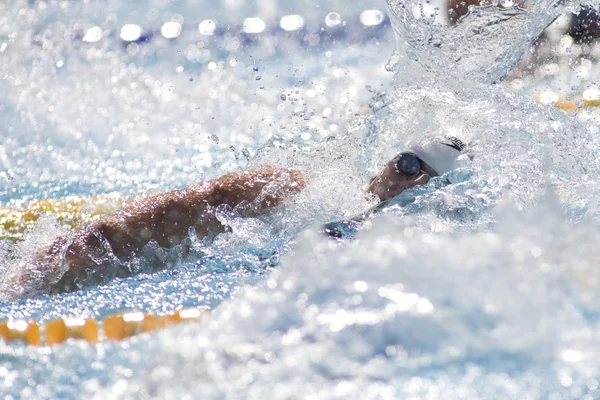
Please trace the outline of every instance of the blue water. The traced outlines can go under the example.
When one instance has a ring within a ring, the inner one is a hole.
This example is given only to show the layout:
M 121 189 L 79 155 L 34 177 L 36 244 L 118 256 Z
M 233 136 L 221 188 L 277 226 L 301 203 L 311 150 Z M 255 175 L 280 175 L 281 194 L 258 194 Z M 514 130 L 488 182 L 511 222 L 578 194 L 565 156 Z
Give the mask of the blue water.
M 239 168 L 269 163 L 301 169 L 311 183 L 305 191 L 259 219 L 227 219 L 231 231 L 209 242 L 192 241 L 192 257 L 177 260 L 173 267 L 154 273 L 147 260 L 157 249 L 151 247 L 131 264 L 139 274 L 68 294 L 0 302 L 0 318 L 25 318 L 42 322 L 61 316 L 103 317 L 127 309 L 161 314 L 189 306 L 213 309 L 209 319 L 116 343 L 87 344 L 74 341 L 49 348 L 0 343 L 0 393 L 17 398 L 294 398 L 594 399 L 598 397 L 598 249 L 594 239 L 598 228 L 598 131 L 593 119 L 567 116 L 514 90 L 511 82 L 499 82 L 543 27 L 577 4 L 542 1 L 528 11 L 482 9 L 452 30 L 433 16 L 429 4 L 391 2 L 391 17 L 372 27 L 359 22 L 364 9 L 386 11 L 386 4 L 330 2 L 317 5 L 306 2 L 209 3 L 183 0 L 176 2 L 21 2 L 0 6 L 1 128 L 0 159 L 0 202 L 12 206 L 34 199 L 113 193 L 125 195 L 177 188 Z M 363 194 L 367 180 L 406 143 L 437 133 L 456 135 L 471 145 L 462 168 L 395 199 L 389 207 L 366 218 L 353 240 L 332 240 L 319 233 L 323 223 L 352 218 L 377 205 Z M 21 243 L 3 243 L 2 277 L 24 274 L 30 252 L 66 230 L 49 217 L 42 220 Z M 298 33 L 285 33 L 276 22 L 287 13 L 302 14 L 306 26 Z M 209 18 L 231 26 L 212 39 L 199 35 L 197 25 Z M 261 34 L 240 33 L 245 17 L 261 16 L 269 28 Z M 123 24 L 140 24 L 144 34 L 128 45 L 119 36 Z M 167 21 L 182 23 L 178 39 L 162 38 L 159 28 Z M 101 27 L 102 39 L 90 43 L 81 41 L 93 26 Z M 347 24 L 332 28 L 324 18 L 336 11 Z M 557 52 L 556 63 L 581 62 Z M 580 78 L 578 88 L 595 84 Z M 589 78 L 600 70 L 594 61 Z M 566 70 L 561 77 L 577 81 Z

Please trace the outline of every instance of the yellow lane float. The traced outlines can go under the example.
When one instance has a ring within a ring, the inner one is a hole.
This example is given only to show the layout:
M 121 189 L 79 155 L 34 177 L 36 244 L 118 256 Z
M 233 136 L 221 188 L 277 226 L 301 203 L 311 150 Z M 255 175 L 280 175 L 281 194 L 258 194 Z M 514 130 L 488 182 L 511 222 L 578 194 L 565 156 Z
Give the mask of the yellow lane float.
M 547 90 L 547 91 L 533 95 L 533 99 L 537 102 L 548 105 L 551 105 L 562 110 L 567 113 L 574 112 L 585 109 L 600 107 L 600 91 L 589 92 L 585 91 L 580 95 L 575 96 L 568 98 L 561 97 L 558 93 L 556 93 L 551 90 Z
M 581 98 L 576 98 L 571 100 L 561 99 L 554 103 L 554 106 L 561 109 L 566 112 L 571 112 L 576 111 L 582 109 L 598 107 L 600 106 L 600 99 L 589 100 L 585 100 Z
M 47 214 L 53 216 L 62 224 L 71 228 L 75 228 L 95 222 L 102 216 L 113 212 L 123 205 L 129 198 L 114 194 L 95 196 L 73 196 L 57 199 L 45 199 L 25 204 L 21 204 L 0 206 L 0 240 L 21 240 L 26 230 L 32 228 L 42 214 Z
M 50 346 L 62 343 L 69 339 L 83 340 L 90 343 L 96 343 L 104 339 L 115 341 L 122 340 L 146 332 L 150 332 L 185 322 L 198 320 L 204 316 L 209 315 L 211 311 L 193 308 L 185 308 L 170 314 L 159 316 L 137 312 L 128 312 L 107 316 L 101 323 L 95 319 L 75 317 L 57 319 L 48 322 L 41 327 L 38 323 L 21 320 L 12 320 L 0 322 L 0 337 L 7 342 L 20 341 L 28 345 L 39 346 L 43 344 Z

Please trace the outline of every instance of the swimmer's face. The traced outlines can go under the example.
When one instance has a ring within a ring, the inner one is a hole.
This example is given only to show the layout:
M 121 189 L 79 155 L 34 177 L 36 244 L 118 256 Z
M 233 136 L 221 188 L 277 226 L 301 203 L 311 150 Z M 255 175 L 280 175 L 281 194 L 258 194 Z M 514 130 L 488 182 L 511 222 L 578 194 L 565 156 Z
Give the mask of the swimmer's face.
M 395 197 L 403 191 L 414 187 L 418 185 L 423 185 L 427 183 L 430 178 L 437 175 L 431 167 L 421 160 L 421 169 L 416 173 L 411 175 L 401 172 L 398 167 L 398 156 L 387 163 L 378 175 L 371 179 L 368 189 L 368 192 L 378 197 L 382 201 Z

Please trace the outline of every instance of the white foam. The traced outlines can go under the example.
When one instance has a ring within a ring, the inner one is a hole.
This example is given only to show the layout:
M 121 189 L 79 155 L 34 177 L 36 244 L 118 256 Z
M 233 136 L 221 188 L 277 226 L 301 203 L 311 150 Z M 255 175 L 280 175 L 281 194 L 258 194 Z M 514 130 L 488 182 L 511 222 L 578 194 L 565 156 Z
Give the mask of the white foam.
M 115 35 L 79 47 L 72 45 L 77 30 L 42 18 L 25 3 L 9 7 L 16 16 L 24 8 L 32 36 L 18 35 L 1 45 L 7 91 L 0 93 L 8 137 L 0 152 L 5 172 L 4 195 L 27 189 L 25 196 L 55 196 L 75 190 L 88 194 L 116 189 L 125 192 L 178 186 L 247 164 L 241 149 L 255 150 L 271 135 L 278 134 L 254 161 L 301 167 L 311 179 L 311 188 L 264 220 L 230 220 L 233 231 L 215 239 L 205 263 L 150 275 L 75 294 L 1 305 L 16 316 L 43 318 L 70 313 L 100 316 L 119 307 L 141 307 L 164 312 L 184 301 L 216 305 L 236 289 L 243 275 L 231 260 L 247 248 L 292 235 L 296 229 L 358 212 L 373 204 L 361 191 L 371 175 L 408 142 L 433 132 L 460 136 L 472 144 L 470 166 L 448 175 L 455 184 L 444 187 L 438 179 L 422 189 L 406 207 L 393 209 L 370 223 L 357 241 L 342 244 L 322 238 L 311 228 L 297 240 L 290 255 L 269 278 L 236 294 L 204 321 L 123 342 L 94 346 L 74 343 L 40 350 L 0 344 L 0 350 L 11 354 L 4 369 L 13 397 L 86 396 L 100 398 L 150 397 L 265 398 L 311 397 L 316 398 L 571 398 L 597 395 L 598 289 L 597 219 L 600 215 L 597 140 L 592 131 L 546 106 L 538 105 L 501 84 L 490 86 L 438 73 L 417 79 L 406 65 L 406 54 L 400 54 L 394 86 L 384 94 L 380 85 L 392 79 L 384 69 L 386 43 L 332 47 L 327 54 L 306 54 L 306 45 L 289 44 L 290 57 L 255 63 L 238 55 L 219 61 L 194 29 L 182 31 L 174 48 L 151 42 L 119 53 Z M 326 13 L 330 30 L 374 4 L 364 5 L 353 15 L 346 2 L 318 9 L 299 3 L 306 21 L 324 21 Z M 469 76 L 495 76 L 514 60 L 512 52 L 496 65 L 481 55 L 465 54 L 475 60 Z M 127 18 L 152 12 L 122 10 L 95 25 L 115 33 Z M 218 18 L 243 18 L 257 13 L 232 0 Z M 275 53 L 268 34 L 260 47 L 265 58 Z M 316 139 L 329 135 L 334 124 L 338 132 L 326 145 L 314 146 Z M 427 20 L 411 21 L 417 32 L 430 32 Z M 8 19 L 1 29 L 19 31 L 19 21 Z M 250 256 L 250 267 L 260 265 L 261 253 Z M 186 24 L 201 7 L 188 6 Z M 209 258 L 215 254 L 225 260 L 214 268 Z M 44 226 L 35 232 L 50 236 L 58 233 Z M 203 252 L 207 243 L 193 243 Z M 97 15 L 87 8 L 80 15 Z M 231 40 L 231 50 L 242 44 Z

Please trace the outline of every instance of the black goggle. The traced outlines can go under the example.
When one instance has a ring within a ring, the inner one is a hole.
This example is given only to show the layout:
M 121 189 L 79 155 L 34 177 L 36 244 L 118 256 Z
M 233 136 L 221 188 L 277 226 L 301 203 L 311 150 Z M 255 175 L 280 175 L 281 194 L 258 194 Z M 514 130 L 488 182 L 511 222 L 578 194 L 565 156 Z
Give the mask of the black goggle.
M 395 157 L 396 167 L 398 171 L 409 176 L 413 176 L 417 174 L 422 171 L 422 162 L 420 158 L 413 154 L 409 153 L 402 153 Z

